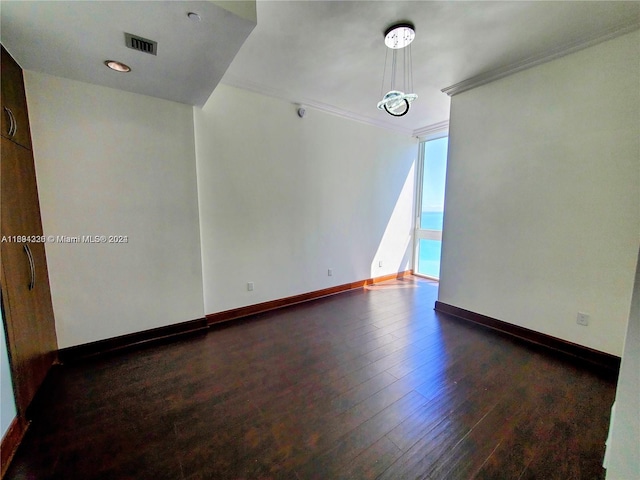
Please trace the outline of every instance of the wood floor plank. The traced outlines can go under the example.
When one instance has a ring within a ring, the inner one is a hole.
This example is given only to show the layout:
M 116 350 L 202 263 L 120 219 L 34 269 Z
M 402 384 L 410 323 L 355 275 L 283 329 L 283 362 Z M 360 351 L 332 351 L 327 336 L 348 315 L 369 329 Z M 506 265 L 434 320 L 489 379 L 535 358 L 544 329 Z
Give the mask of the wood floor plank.
M 361 455 L 376 443 L 385 438 L 386 433 L 414 411 L 424 405 L 426 401 L 423 397 L 415 392 L 411 392 L 390 405 L 378 414 L 372 417 L 340 438 L 331 449 L 322 454 L 311 457 L 305 465 L 296 468 L 298 475 L 304 478 L 315 479 L 338 478 L 351 469 L 355 458 Z M 398 450 L 395 446 L 391 449 L 395 459 L 398 454 Z M 362 469 L 366 470 L 366 465 L 360 465 Z M 390 448 L 389 444 L 383 444 Z M 379 470 L 382 465 L 378 465 Z
M 438 285 L 412 276 L 215 326 L 205 335 L 56 368 L 27 434 L 6 475 L 7 480 L 48 479 L 80 480 L 141 478 L 187 480 L 285 479 L 289 480 L 332 479 L 603 479 L 601 464 L 616 382 L 558 355 L 433 311 Z
M 385 437 L 383 437 L 366 449 L 349 463 L 343 470 L 336 472 L 335 480 L 350 480 L 355 479 L 372 480 L 378 477 L 387 467 L 401 455 L 401 451 L 389 440 Z

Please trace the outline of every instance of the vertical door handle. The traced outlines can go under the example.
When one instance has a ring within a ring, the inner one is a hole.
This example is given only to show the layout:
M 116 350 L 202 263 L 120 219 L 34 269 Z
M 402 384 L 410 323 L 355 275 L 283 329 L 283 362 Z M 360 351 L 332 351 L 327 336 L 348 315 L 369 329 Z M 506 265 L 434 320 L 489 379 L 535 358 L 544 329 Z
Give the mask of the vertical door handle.
M 30 279 L 28 287 L 29 290 L 33 290 L 35 287 L 35 265 L 31 250 L 30 249 L 28 244 L 24 244 L 24 250 L 27 255 L 29 263 L 30 269 Z
M 18 123 L 11 109 L 9 109 L 13 123 L 13 132 L 11 133 L 11 137 L 15 137 L 16 133 L 17 133 Z
M 7 132 L 10 137 L 14 136 L 17 130 L 17 123 L 11 109 L 5 106 L 6 107 L 3 107 L 9 119 L 9 128 L 8 132 Z

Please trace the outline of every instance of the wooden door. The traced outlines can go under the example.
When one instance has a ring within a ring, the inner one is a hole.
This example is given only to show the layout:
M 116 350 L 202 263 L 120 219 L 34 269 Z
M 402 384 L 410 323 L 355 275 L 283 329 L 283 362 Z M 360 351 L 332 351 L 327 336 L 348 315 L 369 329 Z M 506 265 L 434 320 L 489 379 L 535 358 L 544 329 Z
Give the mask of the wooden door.
M 30 151 L 2 137 L 1 182 L 1 209 L 2 241 L 0 248 L 2 259 L 2 291 L 7 344 L 12 370 L 16 402 L 19 411 L 23 415 L 45 377 L 55 357 L 56 345 L 55 331 L 43 243 L 26 241 L 30 237 L 41 237 L 42 231 L 39 221 L 33 218 L 34 207 L 37 197 L 32 156 Z
M 57 344 L 44 245 L 34 162 L 32 153 L 25 96 L 21 69 L 2 47 L 2 95 L 1 102 L 3 110 L 0 114 L 2 121 L 0 160 L 0 260 L 0 273 L 3 315 L 17 408 L 20 415 L 25 417 L 26 411 L 57 355 Z

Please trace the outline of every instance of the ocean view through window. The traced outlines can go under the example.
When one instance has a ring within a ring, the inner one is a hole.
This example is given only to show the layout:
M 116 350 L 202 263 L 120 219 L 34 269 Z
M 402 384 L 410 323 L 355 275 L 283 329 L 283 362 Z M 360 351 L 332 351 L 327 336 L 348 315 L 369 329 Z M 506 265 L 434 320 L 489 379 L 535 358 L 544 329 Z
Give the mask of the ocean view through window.
M 439 279 L 442 235 L 444 212 L 444 198 L 448 137 L 442 137 L 437 139 L 429 141 L 423 143 L 421 162 L 419 173 L 421 177 L 418 183 L 417 202 L 420 214 L 416 223 L 416 260 L 414 264 L 414 272 L 435 279 Z

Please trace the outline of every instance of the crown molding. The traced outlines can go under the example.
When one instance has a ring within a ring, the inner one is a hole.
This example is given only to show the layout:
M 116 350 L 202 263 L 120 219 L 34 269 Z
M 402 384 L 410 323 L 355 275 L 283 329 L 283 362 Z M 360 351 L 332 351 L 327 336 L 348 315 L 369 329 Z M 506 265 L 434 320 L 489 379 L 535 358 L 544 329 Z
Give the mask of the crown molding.
M 374 126 L 409 136 L 413 136 L 413 131 L 412 129 L 351 112 L 332 105 L 309 99 L 301 98 L 294 103 L 338 116 L 347 119 Z M 282 90 L 264 86 L 226 73 L 220 83 L 230 86 L 286 101 L 292 102 L 289 94 Z
M 585 38 L 547 51 L 542 54 L 530 57 L 521 61 L 483 73 L 465 80 L 440 90 L 451 97 L 455 95 L 494 81 L 499 79 L 567 55 L 639 29 L 640 25 L 635 23 L 594 38 Z
M 309 99 L 300 99 L 294 104 L 302 105 L 347 119 L 374 126 L 402 134 L 414 137 L 426 137 L 434 135 L 439 135 L 447 132 L 449 124 L 447 120 L 423 127 L 419 129 L 413 130 L 366 116 L 361 115 L 321 102 Z M 232 75 L 227 73 L 220 82 L 226 85 L 286 101 L 292 102 L 287 93 L 282 90 L 264 86 Z
M 414 130 L 413 136 L 423 139 L 434 139 L 439 137 L 444 136 L 448 133 L 449 125 L 449 119 L 443 121 L 426 126 L 419 129 Z

